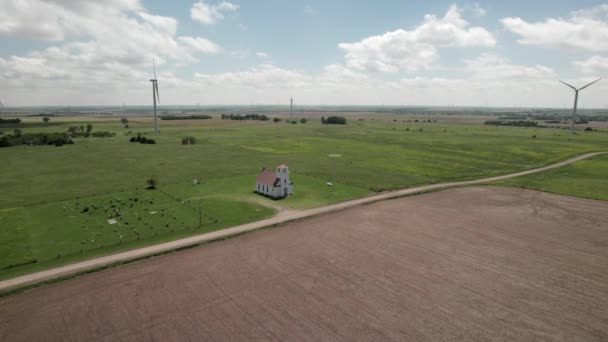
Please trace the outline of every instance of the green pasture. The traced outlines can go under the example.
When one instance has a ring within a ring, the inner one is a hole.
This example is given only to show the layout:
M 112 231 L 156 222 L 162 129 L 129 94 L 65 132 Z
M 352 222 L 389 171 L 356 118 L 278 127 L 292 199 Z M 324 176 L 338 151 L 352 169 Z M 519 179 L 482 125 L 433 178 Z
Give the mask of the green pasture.
M 201 199 L 193 200 L 180 200 L 171 194 L 160 190 L 136 190 L 124 192 L 34 205 L 25 207 L 0 210 L 0 221 L 2 229 L 0 236 L 0 278 L 49 265 L 58 264 L 86 256 L 123 250 L 169 239 L 207 232 L 269 217 L 274 213 L 273 209 L 254 203 L 240 202 L 222 198 L 215 198 L 211 201 Z
M 77 138 L 72 146 L 19 146 L 0 149 L 0 279 L 97 255 L 128 249 L 261 219 L 272 215 L 277 207 L 299 209 L 310 208 L 364 196 L 375 192 L 426 184 L 499 175 L 541 166 L 586 152 L 608 150 L 608 132 L 595 132 L 572 135 L 561 129 L 493 127 L 476 124 L 353 121 L 344 126 L 324 126 L 315 121 L 297 125 L 268 122 L 224 122 L 209 120 L 197 124 L 161 121 L 161 134 L 153 134 L 151 122 L 131 118 L 126 130 L 118 117 L 111 120 L 83 121 L 61 121 L 54 118 L 47 125 L 30 118 L 19 127 L 24 132 L 65 132 L 70 125 L 94 124 L 94 131 L 115 131 L 117 136 L 109 138 Z M 295 194 L 285 200 L 274 201 L 253 193 L 255 177 L 262 167 L 272 167 L 286 163 L 292 172 Z M 119 224 L 109 224 L 107 208 L 117 197 L 121 202 Z M 129 138 L 139 132 L 156 140 L 156 145 L 146 145 L 129 142 Z M 593 172 L 582 162 L 571 172 L 582 179 Z M 144 191 L 146 178 L 156 177 L 160 190 Z M 566 179 L 547 178 L 554 187 L 569 187 Z M 196 145 L 180 145 L 183 136 L 193 136 L 198 140 Z M 136 196 L 145 200 L 132 204 L 129 199 Z M 341 158 L 328 158 L 333 153 L 341 154 Z M 12 127 L 0 127 L 6 135 Z M 192 186 L 193 179 L 201 181 L 200 185 Z M 550 172 L 559 176 L 561 169 Z M 336 186 L 326 186 L 332 180 Z M 199 218 L 199 204 L 203 215 Z
M 534 189 L 566 195 L 602 200 L 608 200 L 608 155 L 600 155 L 589 159 L 584 160 L 559 168 L 540 173 L 515 178 L 491 183 L 495 185 L 512 186 Z
M 182 199 L 195 201 L 201 199 L 205 201 L 212 201 L 218 198 L 224 198 L 269 206 L 278 206 L 305 209 L 361 197 L 371 193 L 368 189 L 361 188 L 339 183 L 332 186 L 327 186 L 327 180 L 295 173 L 291 173 L 290 178 L 294 184 L 295 194 L 285 199 L 274 200 L 254 193 L 255 179 L 256 174 L 208 179 L 197 179 L 202 183 L 196 186 L 185 182 L 166 185 L 163 189 Z

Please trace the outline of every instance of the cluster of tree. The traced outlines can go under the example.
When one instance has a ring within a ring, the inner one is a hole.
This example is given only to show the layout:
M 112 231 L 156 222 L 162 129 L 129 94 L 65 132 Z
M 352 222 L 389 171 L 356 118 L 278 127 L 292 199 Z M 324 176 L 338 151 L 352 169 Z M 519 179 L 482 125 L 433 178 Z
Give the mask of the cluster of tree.
M 101 131 L 92 132 L 94 126 L 90 123 L 86 125 L 74 126 L 69 126 L 68 128 L 67 135 L 72 138 L 85 137 L 85 138 L 92 137 L 96 137 L 100 138 L 107 137 L 111 137 L 115 136 L 115 132 Z
M 113 132 L 103 131 L 95 131 L 97 132 L 92 132 L 90 136 L 100 138 L 108 137 L 112 137 L 116 135 L 117 134 Z
M 278 123 L 282 121 L 282 119 L 277 117 L 275 117 L 274 119 L 273 117 L 273 122 Z
M 21 145 L 49 145 L 62 146 L 66 144 L 73 144 L 73 141 L 68 137 L 67 133 L 30 133 L 22 134 L 21 130 L 15 129 L 13 135 L 3 135 L 0 139 L 0 147 L 7 147 Z
M 121 122 L 124 126 L 124 128 L 129 128 L 128 122 L 129 123 L 128 119 L 126 117 L 122 117 L 124 118 L 121 118 Z
M 138 133 L 136 137 L 131 137 L 129 141 L 132 142 L 138 142 L 142 144 L 156 144 L 155 140 L 144 136 L 140 133 Z
M 187 137 L 183 137 L 181 141 L 183 145 L 187 145 L 196 144 L 196 140 L 195 137 L 189 136 L 185 136 Z
M 220 119 L 227 120 L 253 120 L 264 121 L 268 121 L 269 119 L 266 115 L 254 114 L 248 114 L 244 115 L 236 114 L 222 114 Z
M 185 116 L 165 115 L 160 116 L 161 120 L 203 120 L 212 119 L 213 117 L 209 115 L 193 115 Z
M 514 121 L 489 120 L 484 122 L 485 125 L 505 126 L 526 127 L 539 127 L 537 122 L 535 121 L 528 121 L 524 120 Z
M 414 119 L 416 120 L 411 121 L 413 120 L 407 120 L 407 122 L 412 122 L 417 123 L 421 122 L 426 123 L 437 122 L 437 120 L 429 119 L 424 119 L 421 121 L 418 119 Z M 398 120 L 392 120 L 395 122 Z
M 347 122 L 345 117 L 335 116 L 331 116 L 327 118 L 323 117 L 321 119 L 321 123 L 324 124 L 340 124 L 344 125 Z
M 0 124 L 17 124 L 21 123 L 21 119 L 19 118 L 6 119 L 0 118 Z
M 84 125 L 76 126 L 71 126 L 68 128 L 68 132 L 71 137 L 89 137 L 93 128 L 93 125 L 89 123 L 85 127 Z

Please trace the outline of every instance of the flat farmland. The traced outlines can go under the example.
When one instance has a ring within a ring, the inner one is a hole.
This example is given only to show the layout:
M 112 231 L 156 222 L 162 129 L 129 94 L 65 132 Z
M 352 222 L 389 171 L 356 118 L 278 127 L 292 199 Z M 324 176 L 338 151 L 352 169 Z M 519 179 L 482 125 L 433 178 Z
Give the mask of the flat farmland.
M 427 116 L 358 114 L 346 114 L 348 125 L 322 125 L 317 117 L 309 117 L 307 123 L 289 124 L 282 122 L 221 120 L 216 113 L 214 119 L 161 121 L 161 134 L 151 133 L 152 122 L 149 117 L 129 116 L 129 128 L 124 127 L 119 117 L 52 117 L 48 124 L 37 117 L 25 117 L 20 125 L 2 125 L 3 134 L 14 134 L 14 127 L 28 133 L 66 132 L 70 127 L 92 125 L 94 132 L 112 132 L 115 136 L 103 138 L 74 138 L 74 144 L 61 147 L 20 145 L 0 149 L 0 189 L 0 280 L 100 255 L 104 255 L 263 219 L 283 210 L 298 210 L 318 207 L 388 190 L 460 180 L 474 179 L 531 169 L 587 152 L 608 150 L 608 132 L 591 132 L 572 135 L 561 129 L 539 128 L 493 127 L 438 115 Z M 109 198 L 140 191 L 148 178 L 156 178 L 164 195 L 153 204 L 162 206 L 173 221 L 146 222 L 154 208 L 126 208 L 120 211 L 126 231 L 108 223 L 113 214 Z M 262 167 L 273 167 L 280 164 L 289 165 L 296 193 L 288 199 L 276 202 L 252 193 L 256 175 Z M 130 139 L 139 133 L 156 140 L 154 145 L 131 143 Z M 186 136 L 196 137 L 195 145 L 181 145 L 181 139 Z M 95 205 L 94 210 L 83 213 L 78 201 Z M 195 208 L 183 208 L 182 201 L 197 203 Z M 199 227 L 198 220 L 201 215 L 209 220 Z M 341 158 L 329 158 L 327 154 L 337 154 Z M 194 178 L 202 183 L 193 187 Z M 327 187 L 328 180 L 336 186 Z
M 0 338 L 7 341 L 58 340 L 279 340 L 518 341 L 605 341 L 608 337 L 608 276 L 605 271 L 608 267 L 608 210 L 605 202 L 562 196 L 530 190 L 487 186 L 455 189 L 371 204 L 166 255 L 98 272 L 0 299 Z

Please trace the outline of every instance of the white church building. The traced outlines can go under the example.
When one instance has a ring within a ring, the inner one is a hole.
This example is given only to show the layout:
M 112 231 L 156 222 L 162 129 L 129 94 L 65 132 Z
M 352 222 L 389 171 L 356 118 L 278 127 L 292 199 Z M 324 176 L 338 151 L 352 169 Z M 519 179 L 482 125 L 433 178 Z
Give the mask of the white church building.
M 287 165 L 278 165 L 275 171 L 273 171 L 263 168 L 260 173 L 256 178 L 256 183 L 255 192 L 264 195 L 277 199 L 286 197 L 293 194 L 293 184 L 289 177 L 289 171 Z

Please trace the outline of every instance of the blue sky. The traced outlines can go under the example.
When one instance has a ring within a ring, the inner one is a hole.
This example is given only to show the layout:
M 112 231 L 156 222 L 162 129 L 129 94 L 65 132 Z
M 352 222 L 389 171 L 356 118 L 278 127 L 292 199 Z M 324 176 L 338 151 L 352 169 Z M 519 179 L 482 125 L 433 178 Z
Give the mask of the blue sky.
M 469 2 L 423 1 L 281 1 L 277 0 L 185 1 L 110 0 L 103 2 L 88 0 L 2 0 L 0 6 L 0 99 L 8 105 L 89 105 L 148 104 L 152 58 L 156 59 L 163 104 L 217 104 L 286 103 L 292 95 L 299 104 L 481 105 L 512 106 L 569 106 L 572 92 L 556 81 L 562 78 L 579 86 L 608 74 L 608 4 L 601 1 L 473 1 Z M 603 94 L 608 88 L 607 81 L 586 90 L 580 101 L 584 107 L 607 107 Z

